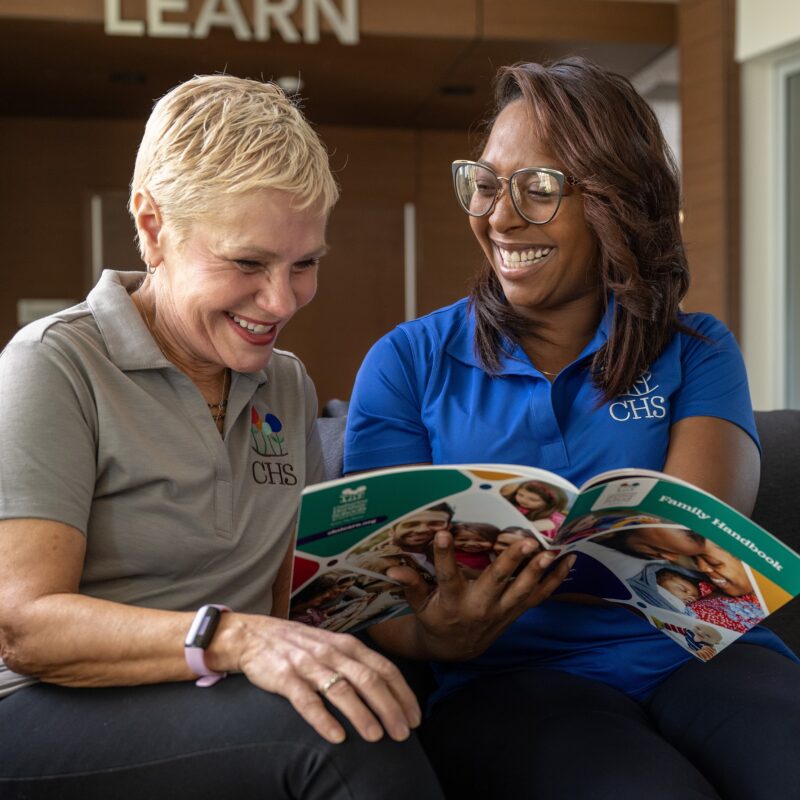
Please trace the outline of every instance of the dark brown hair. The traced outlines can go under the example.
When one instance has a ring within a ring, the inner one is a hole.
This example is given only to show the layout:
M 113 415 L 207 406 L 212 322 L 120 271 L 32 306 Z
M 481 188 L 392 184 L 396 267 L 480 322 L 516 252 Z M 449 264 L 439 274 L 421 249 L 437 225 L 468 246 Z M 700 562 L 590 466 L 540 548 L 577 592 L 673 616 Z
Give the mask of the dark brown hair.
M 520 489 L 524 489 L 539 496 L 546 505 L 537 511 L 524 514 L 530 521 L 547 517 L 555 511 L 562 511 L 566 504 L 566 498 L 561 491 L 539 481 L 530 480 L 521 483 L 507 484 L 500 488 L 500 494 L 511 503 L 517 504 L 516 494 Z
M 486 125 L 489 131 L 500 112 L 510 103 L 520 99 L 531 111 L 531 131 L 576 180 L 583 195 L 585 219 L 597 242 L 597 269 L 607 298 L 612 294 L 616 301 L 608 339 L 590 364 L 594 381 L 606 401 L 625 392 L 650 366 L 676 331 L 693 332 L 678 321 L 679 304 L 688 289 L 689 276 L 679 223 L 680 192 L 677 168 L 653 111 L 628 80 L 579 56 L 546 64 L 522 63 L 500 69 L 495 79 L 495 112 Z M 483 264 L 471 290 L 470 305 L 476 316 L 475 352 L 489 373 L 498 373 L 501 356 L 531 330 L 530 323 L 509 305 L 489 262 Z
M 479 537 L 493 544 L 498 536 L 500 529 L 494 525 L 487 523 L 481 523 L 458 521 L 451 525 L 450 531 L 454 538 L 460 532 L 473 532 L 479 535 Z

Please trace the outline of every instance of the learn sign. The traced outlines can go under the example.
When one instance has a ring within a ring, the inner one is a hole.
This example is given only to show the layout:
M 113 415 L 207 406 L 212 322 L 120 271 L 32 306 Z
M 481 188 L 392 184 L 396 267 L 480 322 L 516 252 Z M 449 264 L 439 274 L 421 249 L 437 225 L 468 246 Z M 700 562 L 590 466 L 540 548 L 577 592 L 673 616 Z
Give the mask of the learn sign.
M 194 21 L 166 19 L 166 15 L 189 15 L 189 0 L 146 0 L 146 19 L 124 19 L 122 15 L 122 0 L 105 0 L 105 32 L 110 35 L 165 37 L 172 38 L 206 38 L 213 27 L 229 28 L 238 40 L 268 41 L 274 31 L 286 42 L 317 43 L 320 39 L 321 19 L 325 20 L 341 44 L 356 44 L 359 37 L 357 0 L 307 0 L 249 0 L 251 12 L 249 20 L 239 0 L 204 0 Z M 302 9 L 302 31 L 299 31 L 293 20 L 293 14 Z

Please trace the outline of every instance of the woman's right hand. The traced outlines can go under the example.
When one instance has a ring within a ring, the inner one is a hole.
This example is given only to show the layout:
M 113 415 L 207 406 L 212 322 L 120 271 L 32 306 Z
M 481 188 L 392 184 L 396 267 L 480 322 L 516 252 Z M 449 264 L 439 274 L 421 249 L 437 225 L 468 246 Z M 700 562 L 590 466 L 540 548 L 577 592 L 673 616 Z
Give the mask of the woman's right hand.
M 434 589 L 412 570 L 405 568 L 393 568 L 386 574 L 404 585 L 406 598 L 415 613 L 416 628 L 413 634 L 416 640 L 411 646 L 396 648 L 391 640 L 398 641 L 389 630 L 394 622 L 385 623 L 389 638 L 375 637 L 390 649 L 397 649 L 407 655 L 442 660 L 466 660 L 481 655 L 521 613 L 545 600 L 565 579 L 576 557 L 572 554 L 561 559 L 550 569 L 557 557 L 553 552 L 541 552 L 538 543 L 529 539 L 514 543 L 504 551 L 474 580 L 467 579 L 457 565 L 451 533 L 438 532 L 434 540 L 434 559 L 438 586 Z M 396 620 L 396 626 L 408 625 L 407 617 Z
M 324 693 L 325 698 L 341 711 L 366 741 L 378 741 L 385 731 L 396 741 L 406 740 L 410 730 L 421 722 L 421 714 L 415 696 L 394 664 L 350 635 L 335 633 L 299 623 L 276 618 L 226 613 L 205 658 L 212 669 L 231 669 L 229 652 L 238 652 L 238 662 L 234 668 L 244 673 L 254 685 L 287 698 L 299 714 L 324 738 L 335 744 L 345 739 L 345 730 L 326 707 L 321 693 L 327 683 L 330 687 Z M 342 678 L 330 683 L 339 674 Z
M 63 523 L 37 519 L 0 520 L 3 557 L 0 561 L 0 646 L 8 668 L 65 686 L 112 686 L 187 680 L 191 677 L 180 646 L 192 620 L 192 613 L 142 608 L 86 596 L 78 593 L 87 540 L 81 532 Z M 361 736 L 370 741 L 380 739 L 385 729 L 393 739 L 404 740 L 422 717 L 416 699 L 395 665 L 354 638 L 274 617 L 226 612 L 206 653 L 207 666 L 218 671 L 242 671 L 258 687 L 283 695 L 324 738 L 337 743 L 344 738 L 344 729 L 326 708 L 318 691 L 339 672 L 345 678 L 329 686 L 326 698 L 348 718 Z

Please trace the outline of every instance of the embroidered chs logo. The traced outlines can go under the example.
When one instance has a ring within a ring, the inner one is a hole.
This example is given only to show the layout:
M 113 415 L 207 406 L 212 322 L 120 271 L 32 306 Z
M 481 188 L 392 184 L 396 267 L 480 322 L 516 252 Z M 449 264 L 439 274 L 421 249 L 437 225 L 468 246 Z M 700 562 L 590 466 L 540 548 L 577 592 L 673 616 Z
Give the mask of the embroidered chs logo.
M 289 455 L 284 448 L 284 438 L 281 434 L 283 426 L 280 420 L 274 415 L 266 412 L 262 418 L 255 407 L 251 407 L 251 436 L 253 443 L 252 449 L 262 457 L 276 457 Z
M 283 486 L 295 486 L 298 482 L 292 462 L 280 459 L 289 455 L 284 443 L 283 424 L 274 414 L 266 413 L 261 416 L 255 408 L 251 406 L 251 430 L 252 450 L 261 458 L 254 458 L 251 467 L 253 479 L 258 485 Z
M 644 373 L 634 383 L 632 387 L 615 401 L 609 405 L 609 413 L 612 418 L 619 422 L 642 419 L 660 419 L 666 416 L 665 399 L 662 395 L 653 394 L 659 388 L 658 384 L 654 384 L 652 373 L 648 371 Z

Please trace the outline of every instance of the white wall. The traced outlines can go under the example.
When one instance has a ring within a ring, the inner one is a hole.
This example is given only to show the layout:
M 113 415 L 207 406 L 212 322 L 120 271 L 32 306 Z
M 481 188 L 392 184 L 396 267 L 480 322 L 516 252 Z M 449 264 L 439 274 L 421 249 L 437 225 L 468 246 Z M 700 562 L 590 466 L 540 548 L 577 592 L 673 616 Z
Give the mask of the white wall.
M 671 47 L 652 62 L 630 78 L 637 91 L 649 102 L 658 119 L 666 140 L 672 150 L 678 165 L 681 165 L 681 112 L 679 98 L 679 75 L 678 52 L 676 47 Z
M 800 40 L 800 2 L 796 0 L 737 0 L 736 41 L 736 61 L 746 61 Z
M 800 68 L 800 2 L 796 0 L 737 0 L 737 60 L 741 61 L 742 157 L 741 253 L 742 257 L 742 316 L 741 343 L 747 365 L 754 407 L 763 410 L 786 407 L 786 367 L 787 341 L 785 305 L 786 298 L 785 227 L 785 168 L 782 143 L 783 127 L 780 79 L 782 71 L 795 64 Z

